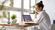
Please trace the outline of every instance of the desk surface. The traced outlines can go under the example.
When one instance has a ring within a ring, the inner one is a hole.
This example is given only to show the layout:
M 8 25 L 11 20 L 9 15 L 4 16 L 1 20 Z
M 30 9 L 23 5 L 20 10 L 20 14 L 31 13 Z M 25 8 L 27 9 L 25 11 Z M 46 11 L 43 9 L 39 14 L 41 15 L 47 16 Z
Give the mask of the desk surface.
M 40 25 L 38 23 L 30 22 L 25 22 L 25 24 L 23 25 L 17 25 L 23 27 L 27 27 L 31 26 Z
M 38 25 L 40 24 L 30 23 L 25 23 L 25 25 L 20 25 L 18 26 L 26 27 Z
M 25 22 L 24 26 L 22 23 L 22 25 L 16 24 L 0 24 L 0 26 L 14 26 L 25 27 L 31 26 L 38 25 L 37 23 L 29 22 Z
M 0 24 L 0 26 L 16 26 L 16 24 Z

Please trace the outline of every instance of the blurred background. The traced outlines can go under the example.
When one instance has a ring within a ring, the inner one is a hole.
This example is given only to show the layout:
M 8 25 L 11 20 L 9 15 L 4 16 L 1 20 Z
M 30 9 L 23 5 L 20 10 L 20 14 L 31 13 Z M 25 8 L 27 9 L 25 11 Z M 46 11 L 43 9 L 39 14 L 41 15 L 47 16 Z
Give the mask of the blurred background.
M 22 17 L 21 19 L 23 13 L 24 14 L 29 14 L 34 10 L 33 7 L 34 5 L 40 1 L 43 1 L 44 6 L 44 10 L 46 10 L 46 11 L 49 15 L 51 20 L 51 24 L 53 24 L 53 20 L 55 20 L 55 3 L 54 5 L 55 1 L 55 0 L 0 0 L 0 19 L 4 18 L 5 19 L 7 19 L 10 15 L 10 19 L 11 21 L 11 17 L 14 13 L 17 17 L 16 16 L 17 21 L 20 21 L 21 21 Z M 4 20 L 7 21 L 9 20 Z M 19 19 L 20 20 L 18 20 L 18 19 Z M 0 20 L 0 21 L 1 21 L 2 20 Z M 18 23 L 19 22 L 17 22 L 17 23 Z
M 54 19 L 55 21 L 55 0 L 0 0 L 0 24 L 3 24 L 12 23 L 12 18 L 10 18 L 14 15 L 15 15 L 15 19 L 18 21 L 15 23 L 20 23 L 18 22 L 22 21 L 22 16 L 23 14 L 27 15 L 31 15 L 31 16 L 33 20 L 34 15 L 33 17 L 33 14 L 30 14 L 33 12 L 34 8 L 33 8 L 35 4 L 39 2 L 39 1 L 43 1 L 44 6 L 44 10 L 49 14 L 51 20 L 51 24 L 53 24 L 53 20 L 55 23 Z

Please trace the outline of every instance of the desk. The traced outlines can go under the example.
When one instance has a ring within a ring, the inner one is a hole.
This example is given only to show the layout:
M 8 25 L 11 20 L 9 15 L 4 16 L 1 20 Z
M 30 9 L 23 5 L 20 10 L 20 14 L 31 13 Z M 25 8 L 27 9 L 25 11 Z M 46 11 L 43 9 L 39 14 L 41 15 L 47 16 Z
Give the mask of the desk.
M 25 24 L 23 25 L 18 25 L 16 26 L 21 27 L 21 30 L 26 30 L 27 27 L 35 26 L 36 25 L 40 25 L 32 22 L 25 22 Z
M 22 27 L 26 27 L 38 25 L 40 24 L 30 23 L 25 23 L 25 25 L 17 25 L 17 26 Z
M 16 24 L 0 24 L 0 26 L 16 26 Z
M 19 28 L 20 26 L 20 30 L 24 30 L 27 26 L 28 27 L 36 25 L 39 25 L 37 24 L 28 22 L 27 24 L 27 22 L 23 25 L 19 25 L 18 23 L 16 24 L 0 24 L 0 26 L 5 26 L 3 27 L 8 26 L 15 26 Z

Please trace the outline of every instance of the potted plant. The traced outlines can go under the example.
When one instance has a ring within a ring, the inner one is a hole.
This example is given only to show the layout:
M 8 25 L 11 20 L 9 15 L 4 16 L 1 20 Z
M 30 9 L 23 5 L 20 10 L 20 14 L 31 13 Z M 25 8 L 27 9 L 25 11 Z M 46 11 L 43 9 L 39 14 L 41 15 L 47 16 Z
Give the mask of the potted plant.
M 11 16 L 12 20 L 12 24 L 16 24 L 17 19 L 16 21 L 16 15 L 14 14 Z

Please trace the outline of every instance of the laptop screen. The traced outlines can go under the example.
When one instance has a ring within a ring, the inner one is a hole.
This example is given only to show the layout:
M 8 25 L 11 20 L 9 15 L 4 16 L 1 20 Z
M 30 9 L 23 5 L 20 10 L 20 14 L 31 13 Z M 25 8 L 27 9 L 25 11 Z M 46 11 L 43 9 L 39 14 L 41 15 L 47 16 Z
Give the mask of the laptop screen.
M 22 16 L 25 22 L 26 21 L 32 21 L 31 16 L 29 15 L 22 15 Z

